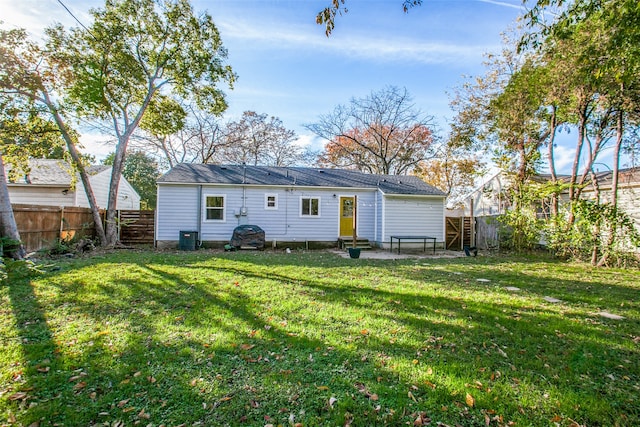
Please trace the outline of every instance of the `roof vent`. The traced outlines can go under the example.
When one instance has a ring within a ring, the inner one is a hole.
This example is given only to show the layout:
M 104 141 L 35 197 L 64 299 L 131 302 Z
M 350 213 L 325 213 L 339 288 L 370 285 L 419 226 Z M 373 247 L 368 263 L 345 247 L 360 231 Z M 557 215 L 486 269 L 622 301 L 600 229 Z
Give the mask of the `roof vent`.
M 325 173 L 325 171 L 323 170 L 319 170 L 319 173 Z
M 223 170 L 227 170 L 227 168 L 228 167 L 224 166 L 219 167 Z

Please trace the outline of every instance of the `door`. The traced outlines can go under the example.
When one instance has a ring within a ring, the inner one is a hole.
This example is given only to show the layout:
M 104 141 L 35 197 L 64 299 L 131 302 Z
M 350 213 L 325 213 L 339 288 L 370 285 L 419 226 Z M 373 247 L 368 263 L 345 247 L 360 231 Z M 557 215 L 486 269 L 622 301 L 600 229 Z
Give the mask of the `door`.
M 353 237 L 353 225 L 354 203 L 354 197 L 340 197 L 340 220 L 339 231 L 340 237 Z

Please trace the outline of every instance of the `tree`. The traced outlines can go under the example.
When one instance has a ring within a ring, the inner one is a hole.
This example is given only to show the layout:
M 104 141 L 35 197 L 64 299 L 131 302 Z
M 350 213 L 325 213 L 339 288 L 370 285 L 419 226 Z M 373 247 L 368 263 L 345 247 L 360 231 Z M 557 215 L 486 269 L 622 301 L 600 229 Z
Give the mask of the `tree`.
M 331 0 L 331 4 L 325 8 L 316 15 L 316 23 L 320 25 L 325 25 L 325 33 L 328 37 L 335 27 L 335 21 L 336 17 L 348 12 L 346 5 L 346 0 Z M 403 0 L 402 7 L 406 14 L 411 8 L 422 4 L 422 0 Z
M 305 154 L 303 148 L 294 144 L 296 137 L 295 131 L 286 129 L 279 118 L 245 110 L 240 120 L 228 123 L 224 131 L 224 139 L 225 143 L 220 146 L 216 159 L 222 163 L 229 163 L 274 166 L 290 166 L 299 164 L 305 160 Z
M 414 104 L 407 90 L 391 86 L 377 92 L 373 92 L 365 98 L 352 99 L 349 105 L 336 107 L 332 113 L 320 117 L 318 122 L 305 127 L 328 142 L 319 159 L 320 165 L 349 168 L 371 173 L 384 174 L 406 174 L 412 171 L 418 163 L 433 156 L 434 132 L 434 117 L 423 114 Z
M 224 136 L 224 128 L 220 124 L 218 118 L 203 111 L 195 105 L 191 104 L 180 105 L 180 110 L 187 114 L 180 116 L 177 109 L 170 114 L 169 121 L 166 114 L 158 113 L 153 108 L 143 119 L 141 126 L 149 136 L 144 136 L 140 142 L 135 144 L 136 150 L 148 150 L 150 146 L 156 153 L 162 164 L 171 168 L 180 163 L 211 163 L 215 161 L 219 151 L 226 143 Z M 167 126 L 163 129 L 156 127 L 154 123 L 172 123 L 171 118 L 175 119 L 174 126 Z
M 453 200 L 467 193 L 474 187 L 476 179 L 484 173 L 484 164 L 478 157 L 473 155 L 466 150 L 462 150 L 448 143 L 439 151 L 435 158 L 418 163 L 415 170 L 415 174 L 429 184 L 439 189 L 444 192 L 449 200 Z
M 65 114 L 65 110 L 54 94 L 58 88 L 60 72 L 51 54 L 28 40 L 25 30 L 20 29 L 6 31 L 0 29 L 0 92 L 5 102 L 30 106 L 32 112 L 34 108 L 43 107 L 59 131 L 62 138 L 65 142 L 68 154 L 74 166 L 78 171 L 85 190 L 95 225 L 96 234 L 102 245 L 106 243 L 106 238 L 96 200 L 91 187 L 89 176 L 84 167 L 83 160 L 78 148 L 78 136 L 68 124 Z
M 141 199 L 141 208 L 153 210 L 156 206 L 157 191 L 156 180 L 160 175 L 156 161 L 145 153 L 140 151 L 136 151 L 128 154 L 126 158 L 123 170 L 123 175 L 140 195 Z M 102 162 L 106 165 L 112 165 L 116 153 L 110 153 Z
M 227 107 L 224 95 L 216 86 L 222 81 L 232 85 L 236 77 L 230 67 L 224 63 L 227 53 L 222 44 L 219 33 L 209 13 L 195 14 L 188 0 L 107 0 L 104 9 L 91 10 L 94 20 L 87 30 L 76 28 L 68 32 L 60 26 L 48 29 L 50 50 L 55 51 L 65 84 L 65 93 L 79 115 L 111 122 L 117 142 L 114 158 L 106 218 L 106 235 L 108 244 L 113 245 L 117 241 L 116 212 L 117 191 L 129 142 L 151 104 L 163 96 L 177 95 L 185 99 L 191 99 L 210 114 L 221 114 Z

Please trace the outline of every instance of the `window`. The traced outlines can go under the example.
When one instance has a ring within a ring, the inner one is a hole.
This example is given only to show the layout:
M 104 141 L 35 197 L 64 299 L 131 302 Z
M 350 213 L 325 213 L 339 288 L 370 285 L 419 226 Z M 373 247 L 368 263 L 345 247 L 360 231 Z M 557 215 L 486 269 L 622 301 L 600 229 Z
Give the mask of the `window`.
M 301 198 L 301 216 L 320 216 L 320 198 Z
M 265 209 L 270 210 L 277 210 L 278 208 L 278 201 L 277 194 L 265 194 Z
M 225 197 L 221 195 L 207 195 L 205 199 L 205 221 L 225 221 Z

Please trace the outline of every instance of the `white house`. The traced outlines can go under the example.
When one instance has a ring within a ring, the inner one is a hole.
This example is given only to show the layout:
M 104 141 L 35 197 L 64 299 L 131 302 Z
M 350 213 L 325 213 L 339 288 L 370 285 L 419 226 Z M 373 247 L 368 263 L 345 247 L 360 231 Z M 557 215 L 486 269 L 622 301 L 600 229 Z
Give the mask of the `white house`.
M 159 246 L 174 246 L 179 242 L 180 231 L 197 231 L 199 240 L 208 245 L 218 245 L 229 241 L 236 226 L 246 224 L 257 225 L 264 230 L 267 244 L 275 246 L 302 244 L 317 246 L 334 246 L 340 237 L 352 237 L 354 204 L 356 200 L 356 233 L 359 239 L 367 239 L 373 246 L 388 247 L 391 236 L 432 236 L 440 243 L 444 241 L 444 221 L 445 197 L 443 193 L 414 176 L 376 175 L 347 170 L 293 167 L 229 166 L 201 164 L 180 164 L 159 178 L 156 224 L 156 241 Z
M 29 163 L 29 173 L 11 173 L 11 168 L 7 167 L 7 178 L 10 200 L 12 204 L 19 204 L 57 206 L 90 207 L 83 185 L 78 175 L 72 180 L 72 168 L 65 160 L 49 159 L 31 159 Z M 91 186 L 99 208 L 107 208 L 109 185 L 111 177 L 111 167 L 104 165 L 94 165 L 89 167 L 87 171 L 90 177 Z M 140 210 L 140 196 L 125 178 L 121 176 L 116 209 L 135 210 Z

